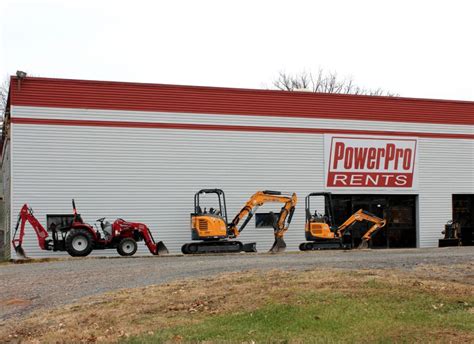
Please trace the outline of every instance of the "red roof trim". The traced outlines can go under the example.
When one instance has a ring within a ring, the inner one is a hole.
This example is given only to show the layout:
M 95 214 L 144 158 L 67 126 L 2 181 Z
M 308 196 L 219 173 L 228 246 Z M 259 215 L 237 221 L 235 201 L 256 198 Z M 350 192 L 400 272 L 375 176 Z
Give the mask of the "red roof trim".
M 157 129 L 203 130 L 222 131 L 266 132 L 290 133 L 303 134 L 341 134 L 364 135 L 395 136 L 405 136 L 425 138 L 464 139 L 474 140 L 474 134 L 429 133 L 419 132 L 413 132 L 362 130 L 342 129 L 310 128 L 278 127 L 264 126 L 215 125 L 203 124 L 171 123 L 141 122 L 117 121 L 81 120 L 48 119 L 26 118 L 12 118 L 10 122 L 18 124 L 52 125 L 73 126 L 110 127 L 140 128 Z
M 393 97 L 367 96 L 260 90 L 193 86 L 187 86 L 79 80 L 28 77 L 22 81 L 20 91 L 17 87 L 18 78 L 12 77 L 10 90 L 11 94 L 11 104 L 25 106 L 144 111 L 211 114 L 317 118 L 428 123 L 474 125 L 474 102 Z

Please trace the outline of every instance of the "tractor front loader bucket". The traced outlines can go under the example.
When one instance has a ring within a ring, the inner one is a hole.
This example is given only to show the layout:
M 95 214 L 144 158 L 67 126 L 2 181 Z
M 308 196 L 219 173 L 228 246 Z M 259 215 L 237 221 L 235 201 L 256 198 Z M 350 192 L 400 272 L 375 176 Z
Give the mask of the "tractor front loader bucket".
M 274 243 L 269 251 L 271 253 L 277 253 L 284 252 L 286 248 L 286 244 L 283 238 L 284 237 L 280 237 L 276 236 L 275 239 Z
M 156 251 L 157 255 L 165 255 L 169 254 L 169 252 L 167 248 L 163 242 L 164 241 L 159 241 L 156 245 Z

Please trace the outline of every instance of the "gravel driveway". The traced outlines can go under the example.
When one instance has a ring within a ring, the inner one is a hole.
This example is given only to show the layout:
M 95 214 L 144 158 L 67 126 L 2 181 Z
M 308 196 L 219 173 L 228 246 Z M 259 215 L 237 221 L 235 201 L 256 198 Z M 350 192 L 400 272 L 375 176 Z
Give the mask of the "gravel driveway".
M 131 288 L 167 282 L 178 279 L 202 277 L 225 272 L 259 269 L 265 270 L 278 268 L 287 269 L 308 269 L 325 267 L 332 268 L 359 269 L 399 269 L 413 271 L 427 265 L 435 265 L 444 270 L 443 278 L 472 284 L 473 278 L 474 246 L 454 248 L 410 249 L 397 250 L 327 251 L 298 253 L 270 254 L 255 254 L 180 256 L 121 258 L 74 258 L 51 262 L 20 264 L 8 264 L 0 265 L 0 321 L 15 317 L 22 317 L 34 310 L 71 303 L 83 297 L 124 288 Z M 438 278 L 436 274 L 430 277 Z

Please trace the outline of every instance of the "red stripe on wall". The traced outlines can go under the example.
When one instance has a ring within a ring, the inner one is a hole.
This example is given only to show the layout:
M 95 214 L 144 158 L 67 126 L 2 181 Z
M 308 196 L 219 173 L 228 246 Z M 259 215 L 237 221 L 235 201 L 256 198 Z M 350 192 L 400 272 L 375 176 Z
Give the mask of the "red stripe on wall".
M 140 122 L 120 121 L 77 120 L 51 119 L 23 118 L 11 118 L 11 123 L 22 124 L 49 125 L 77 126 L 106 127 L 141 128 L 196 130 L 229 131 L 262 132 L 296 133 L 305 134 L 351 134 L 360 135 L 403 136 L 434 138 L 457 139 L 474 139 L 474 134 L 429 133 L 417 132 L 386 131 L 370 130 L 335 129 L 315 128 L 302 128 L 282 127 L 260 126 L 219 125 L 201 124 L 173 123 Z
M 229 115 L 343 119 L 362 121 L 374 121 L 474 125 L 474 102 L 390 97 L 331 94 L 304 92 L 295 92 L 192 86 L 133 83 L 28 77 L 22 80 L 19 87 L 17 78 L 12 77 L 10 87 L 10 104 L 14 106 L 50 107 L 61 108 L 119 110 L 158 112 Z

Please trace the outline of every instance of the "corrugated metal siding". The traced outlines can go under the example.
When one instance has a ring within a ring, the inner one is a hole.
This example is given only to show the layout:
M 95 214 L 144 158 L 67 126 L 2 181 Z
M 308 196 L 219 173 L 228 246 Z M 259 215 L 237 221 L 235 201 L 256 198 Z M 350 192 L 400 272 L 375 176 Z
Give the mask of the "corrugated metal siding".
M 421 247 L 432 246 L 437 246 L 437 239 L 442 237 L 441 232 L 444 228 L 444 225 L 447 221 L 452 219 L 452 194 L 474 193 L 474 141 L 470 140 L 446 140 L 424 139 L 419 141 L 419 184 L 420 194 L 419 198 L 420 228 L 421 234 L 420 241 Z
M 179 252 L 180 246 L 190 240 L 189 215 L 193 208 L 193 193 L 201 188 L 220 187 L 226 191 L 229 215 L 233 216 L 251 194 L 260 189 L 277 189 L 296 192 L 301 195 L 322 183 L 322 168 L 317 166 L 322 160 L 322 137 L 303 135 L 288 136 L 256 133 L 252 134 L 184 131 L 90 128 L 86 130 L 72 127 L 65 128 L 13 125 L 15 141 L 14 190 L 15 197 L 13 208 L 16 213 L 26 200 L 34 209 L 41 222 L 45 222 L 46 213 L 61 213 L 70 211 L 70 199 L 74 196 L 85 221 L 92 222 L 103 215 L 112 218 L 120 217 L 149 224 L 156 238 L 164 241 L 173 252 Z M 272 231 L 268 229 L 256 230 L 250 225 L 243 235 L 242 240 L 257 240 L 262 251 L 268 249 L 273 241 Z M 302 218 L 303 212 L 300 207 L 287 242 L 294 248 L 304 239 Z M 37 251 L 34 235 L 30 230 L 25 247 L 32 256 L 43 256 L 49 253 Z M 280 207 L 266 206 L 266 210 L 276 210 Z M 142 245 L 141 253 L 147 253 Z M 314 157 L 308 160 L 308 153 Z
M 38 78 L 28 77 L 22 81 L 20 90 L 18 90 L 16 77 L 12 77 L 10 90 L 11 94 L 11 104 L 28 106 L 118 110 L 154 111 L 167 112 L 271 116 L 348 119 L 360 120 L 460 124 L 474 124 L 474 103 L 470 102 L 401 98 L 326 94 L 302 92 L 293 92 L 205 87 L 112 82 Z
M 55 119 L 79 119 L 83 121 L 91 121 L 139 123 L 162 123 L 197 124 L 221 126 L 244 126 L 282 128 L 303 128 L 326 129 L 349 129 L 392 132 L 442 134 L 459 134 L 474 135 L 474 126 L 451 124 L 415 123 L 397 122 L 365 121 L 361 127 L 361 121 L 351 120 L 342 120 L 311 118 L 274 117 L 256 116 L 243 117 L 236 115 L 224 115 L 171 113 L 132 111 L 118 111 L 87 109 L 50 108 L 40 107 L 14 106 L 14 118 L 30 118 L 50 120 Z
M 38 219 L 44 224 L 46 213 L 67 213 L 71 211 L 70 200 L 74 196 L 85 221 L 92 223 L 102 215 L 112 219 L 119 217 L 148 224 L 156 239 L 164 240 L 172 252 L 178 253 L 182 244 L 190 241 L 189 215 L 193 207 L 193 193 L 201 188 L 219 187 L 224 189 L 227 196 L 229 217 L 233 216 L 251 194 L 258 190 L 269 189 L 297 192 L 300 201 L 291 227 L 286 237 L 289 248 L 295 250 L 304 239 L 304 197 L 307 193 L 324 189 L 323 135 L 241 132 L 60 126 L 12 124 L 13 140 L 13 219 L 23 203 L 27 202 L 35 209 Z M 419 139 L 419 191 L 377 191 L 378 193 L 419 194 L 420 246 L 436 246 L 444 224 L 451 216 L 451 193 L 473 192 L 474 142 L 470 140 Z M 272 229 L 255 229 L 253 220 L 240 239 L 244 241 L 257 241 L 260 251 L 268 250 L 273 240 Z M 60 255 L 39 250 L 33 232 L 28 230 L 25 247 L 30 256 Z M 374 193 L 373 190 L 356 190 L 351 193 Z M 266 206 L 265 210 L 279 210 L 278 206 Z M 139 253 L 149 254 L 141 244 Z
M 10 248 L 11 250 L 10 240 L 11 242 L 10 234 L 12 225 L 11 224 L 11 145 L 11 141 L 7 140 L 4 144 L 5 145 L 2 158 L 2 172 L 3 206 L 2 215 L 4 216 L 4 220 L 2 224 L 4 226 L 3 230 L 5 231 L 4 236 L 5 241 L 4 256 L 8 258 L 11 256 Z

